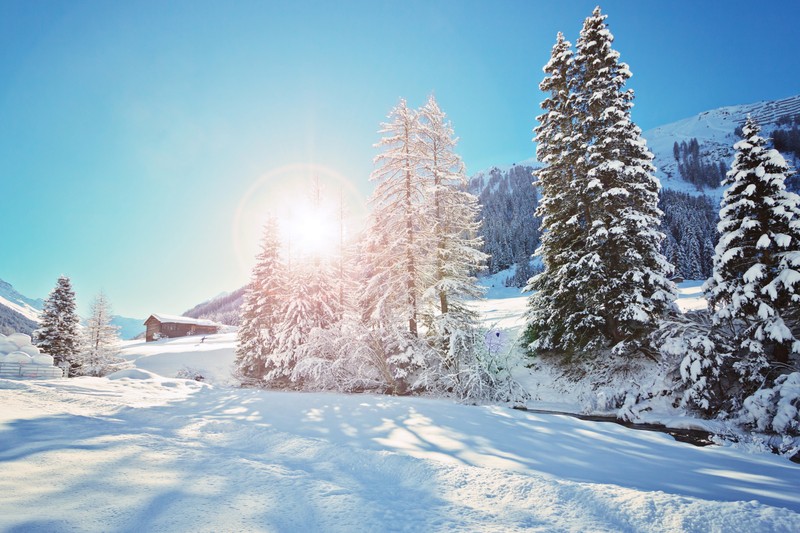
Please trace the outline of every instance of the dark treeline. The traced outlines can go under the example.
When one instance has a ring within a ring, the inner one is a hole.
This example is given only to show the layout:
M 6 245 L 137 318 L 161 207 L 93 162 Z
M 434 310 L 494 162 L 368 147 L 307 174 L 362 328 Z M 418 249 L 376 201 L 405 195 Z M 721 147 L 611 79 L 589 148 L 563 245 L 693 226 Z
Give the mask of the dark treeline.
M 510 267 L 515 264 L 527 264 L 533 251 L 538 247 L 540 235 L 540 221 L 533 214 L 538 202 L 538 191 L 532 186 L 533 178 L 533 166 L 515 165 L 506 172 L 493 167 L 486 175 L 482 173 L 473 177 L 470 183 L 470 190 L 478 196 L 481 208 L 482 227 L 480 231 L 484 241 L 484 251 L 491 256 L 487 265 L 488 272 L 492 274 Z
M 705 195 L 697 196 L 670 190 L 661 190 L 659 206 L 663 213 L 661 230 L 667 236 L 662 243 L 662 251 L 665 256 L 675 267 L 675 275 L 687 279 L 706 279 L 712 274 L 712 260 L 717 239 L 718 207 Z
M 696 138 L 692 138 L 689 142 L 683 141 L 679 143 L 676 141 L 673 146 L 673 154 L 678 164 L 678 169 L 683 179 L 696 186 L 699 191 L 705 188 L 717 188 L 724 177 L 727 170 L 725 162 L 715 162 L 707 163 L 701 158 L 699 142 Z
M 484 174 L 479 174 L 471 179 L 471 189 L 479 198 L 481 204 L 482 234 L 484 241 L 484 250 L 491 255 L 488 265 L 488 273 L 493 274 L 517 264 L 516 273 L 507 281 L 510 286 L 523 287 L 537 269 L 530 262 L 531 256 L 539 245 L 540 233 L 540 220 L 533 217 L 533 212 L 538 205 L 539 193 L 532 185 L 532 167 L 516 165 L 506 172 L 495 168 Z M 687 279 L 704 279 L 711 275 L 712 257 L 717 239 L 716 226 L 718 219 L 718 206 L 705 195 L 698 196 L 669 190 L 662 190 L 659 206 L 664 213 L 661 230 L 666 236 L 662 244 L 662 252 L 675 267 L 675 275 Z

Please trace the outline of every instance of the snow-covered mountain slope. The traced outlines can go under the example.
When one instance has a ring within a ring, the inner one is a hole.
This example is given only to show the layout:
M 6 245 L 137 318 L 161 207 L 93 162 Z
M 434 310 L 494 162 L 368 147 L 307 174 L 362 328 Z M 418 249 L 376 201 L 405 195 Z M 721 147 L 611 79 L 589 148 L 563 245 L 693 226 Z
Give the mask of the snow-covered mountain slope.
M 214 335 L 181 337 L 150 342 L 142 340 L 124 342 L 119 356 L 138 368 L 169 378 L 178 376 L 183 370 L 190 370 L 199 375 L 203 376 L 206 382 L 216 385 L 239 385 L 233 377 L 235 355 L 236 333 L 223 333 Z
M 674 144 L 697 139 L 700 146 L 700 156 L 704 162 L 729 165 L 733 156 L 733 145 L 738 139 L 735 133 L 736 128 L 743 124 L 748 114 L 760 122 L 763 136 L 770 137 L 780 122 L 800 115 L 800 94 L 785 99 L 724 107 L 703 112 L 691 117 L 644 131 L 643 135 L 650 150 L 654 153 L 657 176 L 661 181 L 662 188 L 695 194 L 702 192 L 714 197 L 721 197 L 722 188 L 699 190 L 695 185 L 686 181 L 679 171 L 673 151 Z M 518 163 L 494 166 L 474 173 L 470 179 L 470 191 L 479 196 L 487 187 L 498 187 L 501 181 L 500 177 L 508 175 L 516 167 L 539 167 L 540 163 L 534 157 Z M 794 158 L 786 157 L 790 162 Z
M 235 326 L 239 324 L 239 310 L 243 302 L 246 287 L 242 287 L 232 292 L 220 294 L 204 302 L 199 304 L 183 313 L 183 316 L 198 318 L 209 319 L 218 323 Z
M 119 337 L 124 340 L 133 339 L 145 332 L 144 319 L 126 317 L 117 315 L 112 316 L 111 324 L 119 328 Z
M 25 296 L 16 291 L 11 284 L 0 279 L 0 305 L 4 306 L 18 313 L 28 319 L 35 322 L 39 322 L 39 315 L 43 305 L 43 299 L 33 299 Z
M 647 142 L 649 149 L 654 153 L 658 176 L 664 188 L 696 194 L 699 190 L 696 186 L 686 181 L 679 171 L 673 151 L 674 144 L 684 142 L 689 143 L 693 138 L 697 139 L 700 146 L 700 157 L 707 163 L 716 163 L 723 162 L 727 168 L 733 157 L 733 145 L 738 139 L 735 133 L 736 128 L 743 124 L 748 115 L 754 117 L 762 127 L 762 134 L 768 138 L 776 128 L 778 121 L 800 115 L 800 94 L 782 100 L 766 101 L 749 104 L 723 107 L 703 112 L 697 115 L 645 131 L 643 135 Z M 718 198 L 722 195 L 722 188 L 705 190 L 705 193 Z
M 38 327 L 39 315 L 43 302 L 41 299 L 31 299 L 17 292 L 11 284 L 0 279 L 0 332 L 4 331 L 9 332 L 14 331 L 22 333 L 29 334 Z

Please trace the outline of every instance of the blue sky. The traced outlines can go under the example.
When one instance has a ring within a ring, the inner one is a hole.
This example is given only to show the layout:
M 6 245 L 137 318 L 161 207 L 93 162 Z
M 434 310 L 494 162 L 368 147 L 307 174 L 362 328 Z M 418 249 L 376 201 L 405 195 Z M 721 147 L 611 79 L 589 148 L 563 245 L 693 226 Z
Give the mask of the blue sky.
M 349 181 L 351 198 L 367 197 L 379 124 L 402 95 L 416 108 L 433 92 L 454 126 L 468 173 L 534 156 L 531 133 L 542 97 L 537 87 L 558 30 L 574 41 L 596 2 L 573 1 L 211 2 L 0 2 L 0 277 L 30 297 L 45 297 L 63 272 L 72 278 L 82 313 L 102 287 L 119 314 L 143 318 L 152 312 L 179 313 L 212 295 L 244 285 L 258 230 L 253 214 L 278 201 L 277 187 L 304 182 L 311 173 L 328 177 L 331 191 Z M 629 85 L 637 92 L 634 120 L 645 130 L 710 108 L 786 97 L 800 92 L 800 59 L 796 51 L 800 2 L 689 2 L 622 1 L 601 3 L 618 49 L 635 74 Z

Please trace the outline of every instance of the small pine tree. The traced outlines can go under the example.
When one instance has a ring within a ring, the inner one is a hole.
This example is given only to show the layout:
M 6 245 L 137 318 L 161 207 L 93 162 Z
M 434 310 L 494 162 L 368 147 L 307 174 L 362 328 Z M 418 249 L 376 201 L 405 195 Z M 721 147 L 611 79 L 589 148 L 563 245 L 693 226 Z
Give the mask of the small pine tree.
M 270 369 L 265 378 L 270 385 L 280 387 L 289 386 L 300 354 L 300 349 L 307 341 L 312 331 L 316 329 L 325 329 L 331 327 L 337 320 L 337 289 L 330 274 L 331 270 L 325 262 L 296 264 L 287 276 L 286 300 L 282 313 L 282 318 L 276 332 L 274 351 L 270 358 Z
M 79 366 L 79 358 L 80 338 L 78 329 L 79 323 L 79 318 L 76 312 L 75 294 L 72 288 L 70 278 L 62 275 L 58 280 L 55 287 L 44 303 L 42 314 L 41 327 L 34 332 L 34 341 L 41 351 L 53 356 L 56 366 L 69 365 L 69 376 L 74 376 Z
M 91 308 L 91 314 L 83 331 L 81 350 L 79 361 L 80 366 L 76 372 L 82 375 L 93 376 L 103 376 L 111 372 L 124 361 L 116 356 L 119 352 L 119 327 L 111 325 L 112 315 L 111 307 L 104 293 L 100 292 L 95 299 Z
M 744 354 L 737 367 L 747 379 L 761 382 L 769 367 L 786 365 L 790 353 L 800 353 L 799 327 L 800 319 L 800 197 L 786 190 L 785 181 L 791 172 L 783 157 L 775 150 L 767 148 L 756 121 L 749 117 L 742 129 L 743 139 L 734 145 L 736 152 L 733 164 L 724 181 L 726 188 L 721 204 L 719 230 L 720 235 L 713 261 L 713 274 L 704 287 L 716 324 L 730 328 Z
M 270 217 L 264 227 L 261 247 L 246 290 L 241 312 L 236 351 L 236 368 L 239 375 L 246 384 L 262 384 L 266 374 L 272 370 L 270 360 L 275 348 L 277 332 L 282 318 L 281 313 L 284 305 L 285 279 L 284 267 L 280 255 L 280 242 L 277 222 L 274 217 Z

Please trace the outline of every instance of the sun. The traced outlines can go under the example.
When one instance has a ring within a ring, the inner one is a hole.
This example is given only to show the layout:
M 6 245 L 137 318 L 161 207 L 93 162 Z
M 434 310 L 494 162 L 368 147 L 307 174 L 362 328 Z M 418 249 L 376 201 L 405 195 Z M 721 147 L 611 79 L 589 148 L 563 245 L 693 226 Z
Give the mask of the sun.
M 291 256 L 313 257 L 322 258 L 333 255 L 338 249 L 340 241 L 340 224 L 331 206 L 319 205 L 313 205 L 305 202 L 295 206 L 284 219 L 280 222 L 284 239 Z
M 333 169 L 317 164 L 298 163 L 275 168 L 262 175 L 252 183 L 238 203 L 232 222 L 232 244 L 242 275 L 249 275 L 257 255 L 264 225 L 271 215 L 278 220 L 283 251 L 288 262 L 331 257 L 339 253 L 343 232 L 345 240 L 359 232 L 366 217 L 366 200 L 354 181 Z M 321 194 L 312 194 L 314 183 L 321 190 Z

